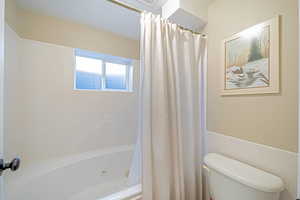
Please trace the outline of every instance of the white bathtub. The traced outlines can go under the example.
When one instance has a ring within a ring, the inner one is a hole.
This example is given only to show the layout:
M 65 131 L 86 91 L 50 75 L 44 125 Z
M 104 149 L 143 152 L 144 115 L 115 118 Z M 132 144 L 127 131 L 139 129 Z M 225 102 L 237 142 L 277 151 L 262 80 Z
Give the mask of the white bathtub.
M 131 191 L 130 195 L 132 196 L 137 194 L 141 191 L 135 186 L 127 185 L 127 177 L 130 166 L 133 153 L 133 146 L 121 146 L 104 150 L 89 152 L 57 160 L 53 160 L 27 167 L 21 168 L 19 172 L 8 178 L 7 199 L 12 200 L 100 200 L 114 194 L 123 194 L 119 191 Z M 128 197 L 128 193 L 124 192 L 125 196 L 117 199 L 125 199 Z

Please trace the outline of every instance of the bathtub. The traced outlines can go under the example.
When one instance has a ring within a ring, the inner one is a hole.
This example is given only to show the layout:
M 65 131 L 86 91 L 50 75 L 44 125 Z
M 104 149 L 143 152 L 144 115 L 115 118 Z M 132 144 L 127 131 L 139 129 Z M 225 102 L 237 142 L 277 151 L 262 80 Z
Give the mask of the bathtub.
M 130 167 L 134 146 L 121 146 L 97 151 L 88 152 L 68 157 L 45 162 L 31 166 L 20 168 L 19 172 L 7 178 L 6 194 L 8 194 L 6 199 L 13 200 L 99 200 L 106 200 L 127 199 L 138 195 L 141 191 L 140 186 L 128 185 L 127 182 L 128 171 Z

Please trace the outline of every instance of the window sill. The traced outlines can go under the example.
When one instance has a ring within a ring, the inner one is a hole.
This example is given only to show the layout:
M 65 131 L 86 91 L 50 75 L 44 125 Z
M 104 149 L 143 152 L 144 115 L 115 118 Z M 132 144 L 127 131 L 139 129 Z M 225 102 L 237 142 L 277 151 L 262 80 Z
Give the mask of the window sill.
M 98 90 L 94 89 L 96 90 L 90 89 L 75 89 L 74 87 L 73 91 L 78 92 L 92 92 L 107 93 L 123 93 L 134 94 L 135 92 L 136 91 L 128 90 L 116 90 L 112 89 Z

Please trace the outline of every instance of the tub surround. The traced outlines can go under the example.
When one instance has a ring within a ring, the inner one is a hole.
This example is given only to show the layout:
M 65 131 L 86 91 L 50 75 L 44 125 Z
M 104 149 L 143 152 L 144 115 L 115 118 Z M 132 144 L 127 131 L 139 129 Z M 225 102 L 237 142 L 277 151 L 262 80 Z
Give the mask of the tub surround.
M 137 78 L 134 79 L 135 92 L 128 93 L 117 92 L 79 91 L 73 90 L 74 62 L 74 52 L 73 48 L 20 38 L 13 29 L 6 25 L 6 43 L 5 100 L 5 130 L 6 134 L 5 141 L 5 151 L 7 159 L 17 156 L 22 157 L 22 166 L 17 173 L 7 173 L 6 184 L 7 195 L 15 195 L 16 185 L 23 183 L 19 188 L 17 193 L 27 195 L 29 199 L 42 199 L 25 192 L 36 191 L 36 185 L 43 185 L 44 189 L 39 191 L 52 196 L 45 191 L 52 183 L 53 179 L 66 180 L 76 176 L 70 167 L 70 174 L 63 171 L 67 166 L 53 166 L 52 170 L 45 169 L 43 174 L 41 171 L 40 177 L 45 177 L 44 181 L 30 176 L 30 172 L 26 169 L 34 169 L 41 164 L 66 158 L 75 159 L 81 154 L 85 155 L 89 152 L 105 151 L 105 149 L 116 148 L 135 144 L 137 135 L 137 82 Z M 121 189 L 122 184 L 126 184 L 126 173 L 129 169 L 131 162 L 132 150 L 124 156 L 124 163 L 113 163 L 115 167 L 127 163 L 123 170 L 124 180 L 107 181 L 106 187 L 108 191 L 117 192 L 110 189 L 119 185 Z M 78 184 L 73 187 L 89 187 L 97 182 L 90 173 L 90 182 L 84 178 L 86 186 Z M 101 175 L 101 168 L 92 169 L 86 169 L 76 171 L 86 171 Z M 74 199 L 85 196 L 89 193 L 96 193 L 97 186 L 94 191 L 92 186 L 87 193 L 83 192 Z M 134 76 L 138 78 L 138 66 L 134 65 Z M 67 196 L 69 191 L 61 191 L 62 199 Z M 20 199 L 20 197 L 8 197 L 8 199 Z M 62 181 L 61 184 L 69 185 L 69 183 Z M 123 157 L 116 159 L 121 161 Z M 36 170 L 33 174 L 37 174 Z
M 42 15 L 17 8 L 14 0 L 7 0 L 5 36 L 6 43 L 5 50 L 6 61 L 5 82 L 5 133 L 5 153 L 8 160 L 13 157 L 18 156 L 22 158 L 22 167 L 14 174 L 9 173 L 5 180 L 7 199 L 18 199 L 26 197 L 28 199 L 66 199 L 75 200 L 100 198 L 127 188 L 127 174 L 129 170 L 133 153 L 132 146 L 136 141 L 138 124 L 137 101 L 137 88 L 139 73 L 138 61 L 134 60 L 134 92 L 127 93 L 123 92 L 80 91 L 74 90 L 74 73 L 75 65 L 74 48 L 81 48 L 102 53 L 135 59 L 139 57 L 138 42 L 115 34 L 72 22 Z M 100 163 L 101 158 L 114 165 L 109 167 L 104 163 Z M 84 172 L 80 178 L 78 172 Z M 57 179 L 62 181 L 56 183 Z
M 74 49 L 67 47 L 29 40 L 23 39 L 17 36 L 15 32 L 8 26 L 6 26 L 7 44 L 7 48 L 12 50 L 6 52 L 7 62 L 7 77 L 6 114 L 7 115 L 6 126 L 7 137 L 5 138 L 7 159 L 17 155 L 23 158 L 23 166 L 30 165 L 51 159 L 122 145 L 133 145 L 136 141 L 138 124 L 137 113 L 138 108 L 137 103 L 138 99 L 136 90 L 137 82 L 137 77 L 134 81 L 135 92 L 130 93 L 118 92 L 80 91 L 74 90 Z M 138 68 L 136 65 L 134 77 L 138 76 Z M 13 49 L 18 49 L 17 59 Z

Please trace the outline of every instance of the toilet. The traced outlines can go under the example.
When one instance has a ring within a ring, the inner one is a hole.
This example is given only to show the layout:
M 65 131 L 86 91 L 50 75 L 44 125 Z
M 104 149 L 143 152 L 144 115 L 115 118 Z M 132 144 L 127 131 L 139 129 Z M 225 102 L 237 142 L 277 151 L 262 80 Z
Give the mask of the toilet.
M 217 200 L 279 200 L 280 192 L 284 190 L 284 184 L 281 178 L 241 162 L 224 156 L 219 154 L 214 153 L 210 153 L 205 156 L 204 160 L 206 172 L 206 177 L 208 184 L 208 188 L 210 197 L 206 199 Z

